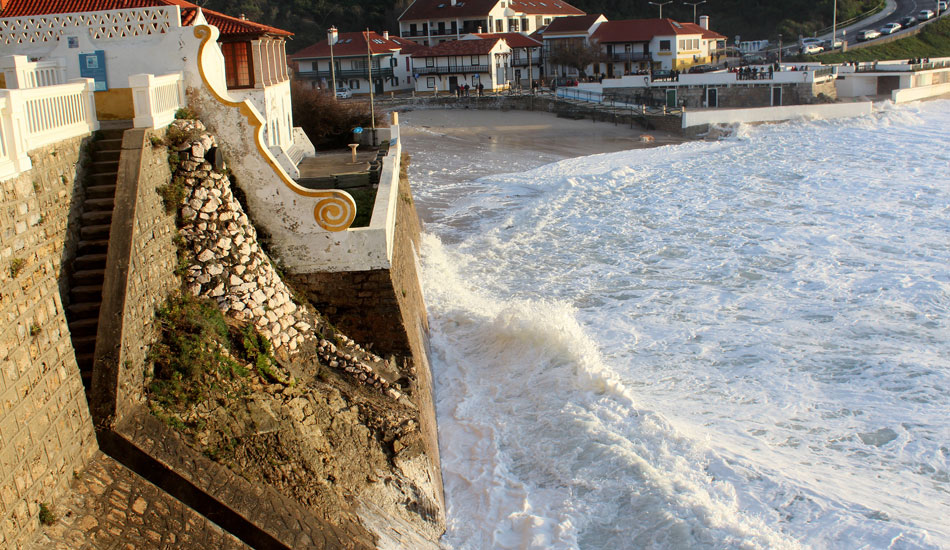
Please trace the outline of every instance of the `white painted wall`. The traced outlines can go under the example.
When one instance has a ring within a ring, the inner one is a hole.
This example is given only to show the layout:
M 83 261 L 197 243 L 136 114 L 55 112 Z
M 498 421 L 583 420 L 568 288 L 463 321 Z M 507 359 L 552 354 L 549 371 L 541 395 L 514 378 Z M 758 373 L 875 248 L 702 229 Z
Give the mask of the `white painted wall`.
M 683 116 L 682 127 L 685 128 L 707 124 L 726 124 L 787 121 L 800 118 L 811 119 L 829 119 L 854 117 L 867 115 L 871 113 L 872 102 L 801 105 L 741 109 L 721 109 L 697 111 L 686 111 Z
M 896 90 L 892 91 L 892 100 L 896 103 L 902 103 L 919 100 L 927 98 L 934 97 L 946 94 L 950 94 L 950 83 L 944 83 L 935 85 L 912 88 Z
M 838 98 L 853 97 L 872 96 L 877 94 L 877 75 L 867 75 L 855 73 L 848 75 L 843 78 L 836 81 L 836 87 Z

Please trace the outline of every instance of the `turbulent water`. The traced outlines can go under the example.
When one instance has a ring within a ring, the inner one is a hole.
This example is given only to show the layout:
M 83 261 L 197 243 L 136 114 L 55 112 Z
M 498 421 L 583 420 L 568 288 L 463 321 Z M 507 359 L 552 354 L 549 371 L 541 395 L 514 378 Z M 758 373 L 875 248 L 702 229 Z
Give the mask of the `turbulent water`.
M 734 138 L 563 160 L 513 174 L 466 179 L 480 157 L 447 158 L 437 150 L 412 152 L 414 192 L 427 221 L 421 260 L 431 326 L 431 346 L 449 523 L 443 546 L 449 549 L 927 549 L 950 547 L 950 100 L 902 107 L 881 105 L 871 117 L 841 121 L 805 121 L 740 129 Z M 539 164 L 532 155 L 504 156 L 515 169 Z

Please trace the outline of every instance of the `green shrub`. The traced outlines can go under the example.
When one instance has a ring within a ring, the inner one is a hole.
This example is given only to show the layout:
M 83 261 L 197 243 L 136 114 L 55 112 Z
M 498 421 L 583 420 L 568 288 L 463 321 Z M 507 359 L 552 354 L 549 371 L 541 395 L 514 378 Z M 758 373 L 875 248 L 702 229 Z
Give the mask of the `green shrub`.
M 12 278 L 16 278 L 25 267 L 26 265 L 26 260 L 22 258 L 13 258 L 10 262 L 9 271 Z
M 51 509 L 47 503 L 40 503 L 39 516 L 39 520 L 43 525 L 47 526 L 51 525 L 57 521 L 57 516 Z
M 291 99 L 294 123 L 299 125 L 318 149 L 343 148 L 352 140 L 352 130 L 356 127 L 371 127 L 371 113 L 370 104 L 366 101 L 338 101 L 325 91 L 311 88 L 298 82 L 292 82 Z M 376 127 L 388 126 L 384 114 L 380 111 L 377 115 Z
M 183 178 L 176 176 L 167 184 L 160 186 L 156 190 L 162 199 L 163 205 L 166 213 L 171 214 L 177 212 L 178 207 L 181 205 L 186 195 L 186 190 Z
M 197 114 L 188 107 L 183 107 L 176 110 L 175 115 L 174 114 L 175 119 L 187 119 L 194 120 L 198 118 Z

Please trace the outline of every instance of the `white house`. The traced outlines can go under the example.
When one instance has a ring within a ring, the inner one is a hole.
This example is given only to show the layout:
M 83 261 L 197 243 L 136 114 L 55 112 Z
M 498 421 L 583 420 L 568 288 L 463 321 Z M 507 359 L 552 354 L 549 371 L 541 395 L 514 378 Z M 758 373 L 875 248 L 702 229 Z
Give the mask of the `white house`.
M 415 91 L 426 92 L 453 91 L 460 86 L 469 86 L 470 90 L 476 89 L 480 83 L 488 91 L 504 89 L 509 86 L 512 76 L 510 72 L 511 49 L 503 38 L 492 36 L 487 38 L 476 38 L 444 42 L 432 47 L 421 49 L 413 54 L 413 69 L 416 80 Z
M 532 83 L 540 80 L 543 76 L 543 57 L 542 52 L 543 44 L 537 39 L 522 33 L 484 34 L 473 34 L 464 36 L 461 40 L 486 39 L 497 37 L 504 39 L 511 51 L 510 65 L 511 69 L 510 80 L 513 85 L 525 87 L 530 87 Z
M 0 11 L 0 43 L 5 54 L 24 55 L 34 60 L 59 63 L 65 81 L 86 76 L 95 80 L 95 105 L 99 120 L 132 120 L 134 116 L 131 76 L 145 73 L 155 75 L 182 74 L 197 81 L 200 76 L 185 69 L 196 60 L 186 50 L 186 41 L 194 40 L 192 27 L 211 25 L 218 29 L 218 47 L 223 60 L 227 92 L 232 100 L 249 100 L 265 118 L 264 133 L 265 144 L 288 172 L 296 178 L 296 164 L 302 153 L 312 151 L 312 144 L 297 132 L 306 143 L 296 143 L 291 109 L 289 79 L 285 51 L 285 39 L 292 34 L 283 30 L 204 9 L 184 0 L 100 0 L 96 2 L 5 0 Z
M 678 22 L 667 18 L 607 21 L 598 26 L 590 38 L 591 42 L 597 44 L 605 55 L 604 68 L 607 77 L 619 76 L 645 70 L 685 70 L 694 65 L 714 62 L 717 50 L 725 45 L 726 37 L 708 29 L 708 17 L 702 16 L 700 25 Z
M 546 27 L 535 33 L 543 40 L 543 54 L 547 77 L 578 77 L 578 69 L 556 64 L 551 61 L 555 53 L 559 51 L 588 47 L 590 37 L 603 23 L 607 22 L 607 18 L 599 13 L 575 17 L 556 18 Z
M 415 43 L 390 36 L 389 32 L 358 32 L 338 33 L 332 27 L 328 39 L 305 48 L 289 56 L 295 67 L 295 74 L 298 79 L 309 82 L 313 88 L 330 88 L 330 81 L 335 76 L 337 90 L 348 89 L 355 94 L 368 94 L 370 90 L 369 72 L 370 58 L 374 93 L 413 89 L 412 66 L 410 52 L 421 47 Z M 330 68 L 331 56 L 335 67 L 332 72 Z
M 399 17 L 400 36 L 428 46 L 433 46 L 445 41 L 460 39 L 463 35 L 481 33 L 502 33 L 517 32 L 530 34 L 547 25 L 556 17 L 585 15 L 582 11 L 562 0 L 415 0 Z

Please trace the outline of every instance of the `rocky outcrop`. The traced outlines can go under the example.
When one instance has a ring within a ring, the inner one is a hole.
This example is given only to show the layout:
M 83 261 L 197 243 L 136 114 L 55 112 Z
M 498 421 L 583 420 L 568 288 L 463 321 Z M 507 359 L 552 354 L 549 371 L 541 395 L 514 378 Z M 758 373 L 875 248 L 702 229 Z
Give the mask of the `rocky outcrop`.
M 252 374 L 230 378 L 214 371 L 203 375 L 213 378 L 204 386 L 216 389 L 204 399 L 176 407 L 152 398 L 153 412 L 180 429 L 189 445 L 251 482 L 269 485 L 335 525 L 357 521 L 376 535 L 378 547 L 435 548 L 445 525 L 438 480 L 431 479 L 432 462 L 420 431 L 419 410 L 409 382 L 415 375 L 411 361 L 383 358 L 336 331 L 312 307 L 298 300 L 262 247 L 257 232 L 235 193 L 226 169 L 217 170 L 204 158 L 217 144 L 199 121 L 175 121 L 168 132 L 178 142 L 170 145 L 177 169 L 172 186 L 179 186 L 178 199 L 180 266 L 184 289 L 194 296 L 213 300 L 232 328 L 250 326 L 273 344 L 275 370 L 263 372 L 253 364 L 244 365 Z

